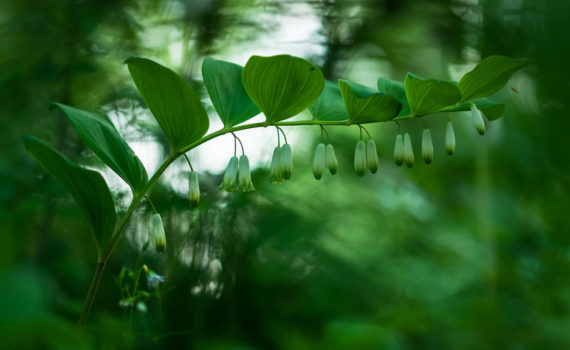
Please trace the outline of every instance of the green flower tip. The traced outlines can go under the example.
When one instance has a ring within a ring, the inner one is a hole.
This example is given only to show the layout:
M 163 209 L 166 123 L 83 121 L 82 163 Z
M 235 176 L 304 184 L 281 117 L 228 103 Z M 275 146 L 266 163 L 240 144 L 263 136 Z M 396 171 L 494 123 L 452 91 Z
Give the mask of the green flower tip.
M 445 148 L 448 155 L 453 155 L 455 151 L 455 144 L 456 146 L 453 125 L 451 121 L 448 121 L 446 129 L 445 140 Z
M 364 142 L 365 141 L 359 140 L 356 145 L 355 151 L 354 162 L 354 168 L 358 176 L 364 176 L 366 170 L 367 162 L 366 164 L 367 159 L 366 154 L 366 146 Z
M 238 185 L 239 191 L 244 192 L 250 192 L 255 190 L 255 189 L 252 183 L 250 169 L 249 161 L 247 155 L 242 155 L 239 159 Z
M 475 104 L 471 104 L 471 108 L 473 123 L 477 131 L 480 135 L 484 135 L 485 131 L 485 124 L 482 116 L 481 113 L 477 108 Z
M 166 240 L 165 233 L 162 220 L 160 214 L 156 213 L 151 217 L 151 232 L 152 232 L 156 248 L 158 252 L 162 252 L 165 250 Z
M 432 139 L 430 130 L 426 128 L 423 132 L 422 137 L 422 157 L 426 164 L 430 164 L 432 162 L 433 158 L 433 154 L 434 152 Z
M 200 198 L 200 192 L 198 175 L 196 172 L 192 171 L 190 174 L 189 179 L 189 186 L 188 197 L 190 204 L 192 208 L 196 208 L 198 206 Z
M 238 170 L 238 158 L 235 156 L 231 158 L 225 171 L 223 181 L 219 188 L 231 192 L 236 191 L 237 184 Z
M 326 166 L 331 174 L 331 175 L 335 175 L 337 173 L 338 169 L 338 162 L 335 153 L 334 148 L 332 144 L 328 144 L 326 147 Z
M 315 179 L 319 180 L 322 176 L 326 163 L 326 159 L 325 146 L 323 143 L 319 143 L 316 148 L 313 161 L 313 172 Z
M 290 145 L 287 143 L 281 147 L 280 155 L 279 158 L 281 175 L 283 179 L 288 180 L 291 178 L 293 169 L 292 154 Z
M 371 173 L 376 173 L 379 167 L 379 160 L 377 152 L 376 144 L 375 144 L 374 140 L 370 139 L 367 144 L 366 156 L 367 158 L 367 166 Z
M 268 179 L 269 182 L 273 184 L 281 184 L 282 182 L 281 159 L 280 154 L 281 156 L 282 151 L 281 147 L 277 146 L 274 150 L 271 163 L 270 169 L 270 173 Z
M 414 155 L 410 136 L 407 132 L 404 135 L 404 161 L 406 164 L 408 168 L 412 168 L 414 164 Z
M 401 134 L 398 134 L 396 137 L 394 151 L 394 160 L 397 166 L 401 166 L 403 164 L 404 160 L 404 143 L 403 138 Z

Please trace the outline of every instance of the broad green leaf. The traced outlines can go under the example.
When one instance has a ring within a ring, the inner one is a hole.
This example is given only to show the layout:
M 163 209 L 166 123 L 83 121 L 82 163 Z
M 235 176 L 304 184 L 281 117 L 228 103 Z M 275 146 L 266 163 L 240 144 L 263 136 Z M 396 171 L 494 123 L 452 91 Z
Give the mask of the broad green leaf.
M 248 94 L 265 115 L 267 124 L 272 124 L 282 120 L 290 118 L 308 108 L 319 96 L 324 87 L 324 80 L 322 72 L 315 65 L 304 59 L 288 55 L 278 55 L 269 57 L 253 56 L 247 62 L 242 73 L 242 82 Z
M 362 85 L 344 80 L 339 79 L 338 83 L 344 100 L 349 118 L 349 123 L 354 124 L 368 122 L 386 121 L 392 119 L 397 116 L 402 106 L 392 95 L 377 91 Z
M 480 99 L 476 99 L 472 101 L 477 107 L 485 116 L 490 121 L 498 119 L 504 114 L 506 108 L 505 104 L 495 102 L 487 98 Z M 471 107 L 469 102 L 464 102 L 457 106 L 450 107 L 442 109 L 443 112 L 466 111 L 469 111 Z
M 379 91 L 389 94 L 395 97 L 397 101 L 401 103 L 402 107 L 398 115 L 399 116 L 406 116 L 412 113 L 411 112 L 410 107 L 406 95 L 404 84 L 403 82 L 397 81 L 392 80 L 384 78 L 379 78 L 377 84 Z
M 144 186 L 148 179 L 146 171 L 143 165 L 123 138 L 119 134 L 111 122 L 105 117 L 61 104 L 54 103 L 51 107 L 60 109 L 76 130 L 78 134 L 88 148 L 89 148 L 106 164 L 130 185 L 134 192 L 140 191 Z
M 518 60 L 502 56 L 489 56 L 481 61 L 473 70 L 465 74 L 460 81 L 458 86 L 462 96 L 461 102 L 477 98 L 489 96 L 501 89 L 509 80 L 512 74 L 526 66 L 531 62 L 528 61 Z
M 348 116 L 343 98 L 338 84 L 327 80 L 325 80 L 325 86 L 321 94 L 309 108 L 309 110 L 313 117 L 313 120 L 330 121 L 339 121 L 348 120 Z
M 127 65 L 132 78 L 144 100 L 161 127 L 174 151 L 178 151 L 202 137 L 208 131 L 209 123 L 206 111 L 192 88 L 175 72 L 148 59 L 136 57 L 132 57 L 124 61 Z
M 226 128 L 230 128 L 243 122 L 253 117 L 261 112 L 248 95 L 243 86 L 241 80 L 243 67 L 233 63 L 215 59 L 211 57 L 206 57 L 202 65 L 202 73 L 205 85 L 211 100 L 221 120 Z
M 116 216 L 114 205 L 110 192 L 103 178 L 98 172 L 82 168 L 77 165 L 61 154 L 47 143 L 37 138 L 30 136 L 25 136 L 24 141 L 27 150 L 46 171 L 48 173 L 65 187 L 75 200 L 78 205 L 88 219 L 90 229 L 95 238 L 99 254 L 101 249 L 109 240 L 113 232 L 115 226 Z
M 423 79 L 408 72 L 404 81 L 406 95 L 409 103 L 412 115 L 417 116 L 425 115 L 437 112 L 443 108 L 453 105 L 460 101 L 461 97 L 459 90 L 455 84 L 451 82 L 432 79 Z

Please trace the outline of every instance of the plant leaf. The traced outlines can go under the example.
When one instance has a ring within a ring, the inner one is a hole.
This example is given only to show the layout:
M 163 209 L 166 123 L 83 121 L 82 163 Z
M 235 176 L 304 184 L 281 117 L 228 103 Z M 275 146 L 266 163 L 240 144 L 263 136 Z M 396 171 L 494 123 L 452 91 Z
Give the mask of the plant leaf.
M 377 84 L 379 91 L 389 94 L 395 97 L 397 101 L 401 103 L 402 107 L 398 115 L 399 116 L 406 116 L 412 113 L 406 95 L 404 84 L 403 82 L 388 79 L 384 78 L 379 78 Z
M 462 96 L 461 102 L 489 96 L 496 92 L 503 87 L 514 73 L 531 63 L 528 61 L 518 60 L 502 56 L 489 56 L 478 63 L 476 67 L 471 71 L 465 74 L 460 81 L 458 86 Z
M 321 94 L 309 108 L 309 110 L 313 117 L 313 120 L 330 121 L 339 121 L 348 120 L 348 116 L 343 98 L 338 84 L 327 80 L 325 80 L 325 86 Z
M 362 85 L 345 80 L 339 79 L 338 82 L 346 107 L 350 124 L 390 120 L 397 116 L 402 106 L 392 95 L 377 91 Z
M 233 63 L 215 59 L 211 57 L 206 57 L 203 62 L 202 67 L 202 73 L 205 85 L 211 100 L 225 128 L 230 128 L 243 122 L 253 117 L 261 112 L 248 95 L 243 86 L 241 80 L 243 68 L 239 65 Z
M 506 108 L 505 104 L 495 102 L 487 98 L 486 98 L 472 100 L 471 102 L 475 104 L 479 110 L 483 113 L 488 120 L 492 121 L 500 118 L 504 113 Z M 465 102 L 457 106 L 454 106 L 442 109 L 442 112 L 467 111 L 469 111 L 471 107 L 469 102 Z
M 192 88 L 177 74 L 171 70 L 148 59 L 136 57 L 131 57 L 124 62 L 128 65 L 130 74 L 145 102 L 155 117 L 170 143 L 174 151 L 178 151 L 188 145 L 202 137 L 208 131 L 209 123 L 206 111 Z
M 310 62 L 301 58 L 288 55 L 278 55 L 269 57 L 253 56 L 247 62 L 242 73 L 242 82 L 248 94 L 265 115 L 267 124 L 272 124 L 279 121 L 290 118 L 308 108 L 319 96 L 324 87 L 324 79 L 321 70 Z
M 98 172 L 82 168 L 77 165 L 61 154 L 47 143 L 37 138 L 30 136 L 25 136 L 24 141 L 27 150 L 45 170 L 48 173 L 65 187 L 75 200 L 78 205 L 84 213 L 88 220 L 89 226 L 97 244 L 98 253 L 100 253 L 100 248 L 104 246 L 110 239 L 115 226 L 116 216 L 114 205 L 110 192 L 103 178 Z
M 410 73 L 407 73 L 404 84 L 406 95 L 409 103 L 412 115 L 417 116 L 425 115 L 437 112 L 444 108 L 455 104 L 461 100 L 461 94 L 455 83 L 433 79 L 424 79 Z
M 131 186 L 133 192 L 137 192 L 141 190 L 147 182 L 148 178 L 145 168 L 124 139 L 119 134 L 112 123 L 105 117 L 61 104 L 53 103 L 51 107 L 60 109 L 76 130 L 78 134 L 87 147 L 91 149 L 97 156 Z

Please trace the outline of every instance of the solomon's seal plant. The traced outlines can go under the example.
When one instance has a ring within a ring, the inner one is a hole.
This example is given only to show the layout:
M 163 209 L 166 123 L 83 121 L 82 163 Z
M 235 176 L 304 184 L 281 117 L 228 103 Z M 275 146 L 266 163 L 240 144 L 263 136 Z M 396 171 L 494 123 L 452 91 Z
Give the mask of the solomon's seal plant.
M 209 117 L 197 94 L 184 79 L 169 69 L 147 58 L 131 57 L 124 62 L 142 98 L 163 132 L 170 147 L 170 154 L 150 178 L 141 162 L 107 117 L 57 103 L 52 105 L 70 122 L 85 145 L 130 186 L 133 198 L 125 212 L 118 216 L 109 188 L 99 172 L 80 167 L 44 141 L 29 135 L 23 140 L 27 150 L 44 169 L 67 189 L 85 216 L 98 258 L 98 262 L 79 322 L 81 327 L 86 320 L 107 262 L 136 208 L 145 200 L 154 212 L 149 224 L 157 250 L 164 250 L 166 241 L 162 219 L 146 195 L 175 160 L 214 138 L 227 134 L 234 135 L 234 152 L 228 163 L 220 188 L 227 191 L 253 191 L 249 160 L 236 133 L 246 129 L 276 126 L 286 141 L 274 151 L 269 181 L 277 183 L 290 178 L 293 170 L 291 150 L 281 126 L 320 126 L 323 134 L 331 126 L 359 126 L 360 136 L 355 152 L 354 166 L 358 175 L 364 175 L 367 168 L 374 174 L 379 166 L 375 143 L 363 124 L 396 122 L 398 129 L 394 150 L 394 159 L 397 165 L 414 166 L 414 155 L 410 133 L 401 133 L 399 120 L 413 120 L 441 112 L 471 111 L 476 130 L 482 135 L 485 130 L 485 117 L 489 122 L 504 115 L 505 105 L 487 98 L 506 84 L 514 72 L 526 66 L 529 62 L 501 56 L 487 57 L 457 82 L 422 78 L 408 72 L 403 82 L 380 78 L 375 89 L 347 80 L 327 81 L 318 67 L 307 60 L 289 55 L 279 55 L 270 57 L 252 56 L 244 67 L 209 57 L 203 61 L 202 70 L 204 84 L 214 108 L 224 127 L 208 134 Z M 338 162 L 327 135 L 327 147 L 321 140 L 316 149 L 313 164 L 314 177 L 320 179 L 326 166 L 332 175 L 337 172 Z M 198 205 L 200 194 L 197 172 L 187 160 L 190 168 L 188 199 L 192 207 Z M 434 154 L 431 135 L 427 128 L 422 138 L 422 158 L 430 163 Z M 452 124 L 448 122 L 445 137 L 445 151 L 451 155 L 456 150 Z M 286 121 L 308 108 L 312 118 L 307 120 Z M 149 285 L 155 286 L 165 279 L 148 272 Z M 244 123 L 262 112 L 266 121 L 254 123 Z M 362 138 L 362 129 L 368 134 L 368 145 Z M 238 159 L 237 150 L 239 140 L 242 153 Z

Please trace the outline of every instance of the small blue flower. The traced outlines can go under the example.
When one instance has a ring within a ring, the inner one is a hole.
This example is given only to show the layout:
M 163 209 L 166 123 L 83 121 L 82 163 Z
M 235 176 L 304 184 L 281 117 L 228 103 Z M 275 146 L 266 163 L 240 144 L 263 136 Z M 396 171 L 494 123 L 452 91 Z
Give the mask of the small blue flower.
M 149 271 L 147 275 L 147 284 L 149 289 L 152 290 L 158 287 L 159 285 L 165 281 L 165 277 L 161 275 L 159 275 L 151 271 Z

